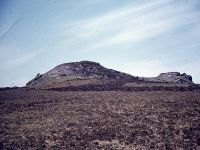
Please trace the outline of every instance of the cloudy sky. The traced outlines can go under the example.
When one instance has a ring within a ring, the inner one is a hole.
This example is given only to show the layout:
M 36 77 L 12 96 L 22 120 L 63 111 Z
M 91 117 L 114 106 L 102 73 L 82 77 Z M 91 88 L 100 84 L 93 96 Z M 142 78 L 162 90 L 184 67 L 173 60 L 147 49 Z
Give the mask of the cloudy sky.
M 0 86 L 23 86 L 26 82 L 34 77 L 38 73 L 44 73 L 50 69 L 61 63 L 85 60 L 96 61 L 107 67 L 135 75 L 140 76 L 157 76 L 160 72 L 177 71 L 182 73 L 185 72 L 192 75 L 194 82 L 200 83 L 200 0 L 116 0 L 33 0 L 29 1 L 25 0 L 0 0 Z

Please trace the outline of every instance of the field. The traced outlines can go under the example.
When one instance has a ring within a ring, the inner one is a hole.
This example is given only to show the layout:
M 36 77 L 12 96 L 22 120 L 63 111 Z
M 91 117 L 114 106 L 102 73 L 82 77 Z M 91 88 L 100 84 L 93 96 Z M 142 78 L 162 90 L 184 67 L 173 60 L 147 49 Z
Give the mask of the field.
M 15 89 L 0 90 L 0 149 L 79 149 L 119 149 L 117 150 L 126 149 L 156 149 L 160 150 L 181 149 L 200 149 L 200 93 L 198 90 L 190 91 L 167 91 L 165 90 L 159 91 L 73 91 L 36 90 L 21 88 Z

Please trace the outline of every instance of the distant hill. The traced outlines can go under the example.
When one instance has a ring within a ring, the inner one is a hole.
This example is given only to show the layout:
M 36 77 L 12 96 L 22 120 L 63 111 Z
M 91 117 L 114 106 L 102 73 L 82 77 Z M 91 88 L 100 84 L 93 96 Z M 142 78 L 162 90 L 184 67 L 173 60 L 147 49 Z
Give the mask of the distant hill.
M 57 66 L 51 70 L 44 74 L 37 74 L 35 78 L 30 81 L 26 84 L 26 87 L 35 88 L 43 88 L 45 89 L 61 87 L 72 86 L 89 85 L 94 84 L 96 85 L 101 84 L 105 82 L 107 83 L 111 81 L 119 82 L 123 81 L 123 83 L 128 82 L 137 82 L 144 83 L 148 82 L 153 83 L 166 83 L 170 84 L 189 85 L 193 84 L 192 78 L 190 75 L 184 74 L 186 73 L 180 74 L 179 72 L 175 72 L 161 73 L 159 76 L 150 78 L 143 77 L 139 77 L 128 74 L 107 68 L 103 66 L 96 62 L 88 61 L 81 61 L 79 62 L 65 63 Z
M 37 74 L 37 76 L 32 80 L 28 82 L 26 86 L 31 87 L 40 87 L 58 85 L 68 83 L 72 81 L 75 83 L 80 84 L 84 84 L 88 83 L 95 82 L 95 83 L 102 80 L 113 80 L 111 79 L 118 80 L 124 80 L 137 79 L 137 77 L 124 73 L 110 69 L 104 67 L 98 63 L 90 61 L 81 61 L 79 62 L 65 63 L 57 66 L 51 70 L 44 74 Z M 79 83 L 76 82 L 78 81 Z
M 164 82 L 178 84 L 193 84 L 192 77 L 193 76 L 188 75 L 185 73 L 182 74 L 178 72 L 169 72 L 165 73 L 161 73 L 159 76 L 155 77 L 145 78 L 147 77 L 141 78 L 139 79 L 142 80 L 147 81 L 158 82 Z

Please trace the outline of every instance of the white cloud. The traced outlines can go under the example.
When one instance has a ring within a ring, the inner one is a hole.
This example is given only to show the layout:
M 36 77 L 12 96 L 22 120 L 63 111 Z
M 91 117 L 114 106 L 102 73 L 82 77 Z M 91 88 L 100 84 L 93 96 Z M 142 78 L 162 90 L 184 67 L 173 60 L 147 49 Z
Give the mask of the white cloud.
M 62 31 L 64 35 L 63 47 L 72 43 L 76 43 L 77 45 L 84 40 L 84 45 L 81 49 L 96 49 L 102 47 L 110 46 L 115 45 L 120 45 L 129 43 L 133 43 L 148 39 L 164 33 L 184 26 L 195 22 L 199 20 L 198 18 L 200 14 L 192 10 L 190 4 L 180 6 L 179 3 L 175 3 L 170 0 L 165 0 L 161 1 L 149 1 L 144 3 L 140 3 L 121 8 L 104 14 L 100 16 L 95 17 L 72 22 L 65 25 L 64 32 Z M 195 5 L 194 0 L 192 5 Z
M 41 51 L 26 51 L 15 46 L 12 46 L 12 44 L 8 45 L 2 45 L 0 46 L 0 50 L 2 55 L 0 56 L 1 60 L 0 58 L 0 63 L 4 65 L 2 65 L 0 66 L 0 70 L 8 70 L 14 67 L 17 67 L 26 63 L 30 61 L 37 56 L 40 52 Z
M 148 1 L 131 4 L 129 6 L 120 8 L 107 12 L 102 15 L 89 18 L 68 23 L 66 23 L 62 29 L 62 34 L 64 39 L 60 47 L 74 48 L 77 49 L 77 54 L 81 51 L 82 53 L 92 50 L 99 50 L 99 48 L 106 49 L 104 50 L 114 47 L 123 45 L 136 44 L 139 42 L 154 38 L 170 32 L 178 31 L 188 25 L 195 24 L 195 28 L 190 28 L 190 31 L 187 33 L 191 33 L 190 37 L 194 37 L 194 35 L 199 33 L 199 21 L 200 13 L 193 8 L 199 1 L 193 0 L 189 3 L 185 1 L 181 1 L 165 0 L 160 1 L 156 0 L 157 1 Z M 136 75 L 141 76 L 157 76 L 160 72 L 175 71 L 185 72 L 194 76 L 194 81 L 200 80 L 199 76 L 200 72 L 196 71 L 196 68 L 200 65 L 199 62 L 189 62 L 181 63 L 182 65 L 175 64 L 171 65 L 170 61 L 175 61 L 170 59 L 165 60 L 161 59 L 153 59 L 156 57 L 150 56 L 151 58 L 148 60 L 142 60 L 134 62 L 128 62 L 120 66 L 110 66 L 112 68 Z M 192 47 L 198 47 L 200 44 L 193 44 Z M 170 38 L 169 42 L 173 42 Z M 172 40 L 178 40 L 177 38 Z
M 21 65 L 31 60 L 36 56 L 37 56 L 37 54 L 32 52 L 29 53 L 29 52 L 25 53 L 20 55 L 22 56 L 18 57 L 14 58 L 16 59 L 10 60 L 9 60 L 3 64 L 7 67 L 12 67 Z

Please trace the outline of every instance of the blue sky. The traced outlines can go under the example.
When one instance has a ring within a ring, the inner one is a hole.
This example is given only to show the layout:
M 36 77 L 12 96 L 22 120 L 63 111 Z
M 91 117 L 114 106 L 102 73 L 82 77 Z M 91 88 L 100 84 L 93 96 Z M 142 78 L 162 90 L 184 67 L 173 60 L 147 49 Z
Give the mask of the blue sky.
M 0 86 L 22 86 L 31 79 L 38 73 L 44 73 L 59 64 L 67 62 L 86 60 L 96 61 L 107 67 L 135 75 L 140 76 L 156 76 L 162 72 L 174 71 L 185 72 L 192 75 L 194 82 L 200 83 L 200 0 L 108 0 L 34 0 L 30 1 L 24 0 L 0 0 Z

